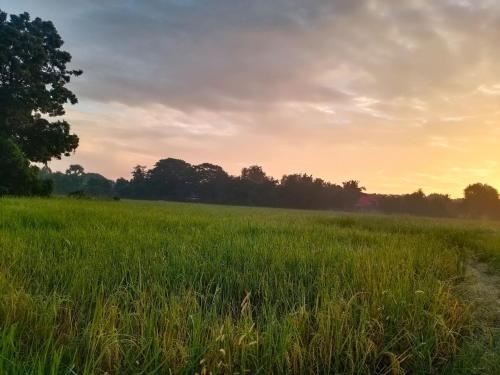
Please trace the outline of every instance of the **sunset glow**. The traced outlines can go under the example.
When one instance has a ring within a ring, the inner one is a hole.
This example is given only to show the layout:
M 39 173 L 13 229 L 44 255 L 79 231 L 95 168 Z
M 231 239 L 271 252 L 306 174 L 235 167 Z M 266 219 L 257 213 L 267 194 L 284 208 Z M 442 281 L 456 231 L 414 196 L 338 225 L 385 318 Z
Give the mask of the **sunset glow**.
M 242 167 L 257 163 L 269 174 L 278 178 L 285 173 L 304 172 L 336 182 L 357 178 L 370 192 L 391 193 L 411 192 L 421 187 L 426 193 L 441 192 L 459 196 L 466 184 L 482 181 L 500 187 L 499 142 L 500 136 L 500 2 L 491 0 L 391 1 L 374 0 L 298 1 L 171 0 L 159 1 L 66 1 L 64 7 L 48 6 L 51 1 L 7 0 L 1 6 L 8 14 L 29 11 L 34 15 L 53 20 L 66 42 L 65 47 L 73 56 L 72 66 L 83 69 L 84 74 L 69 85 L 80 99 L 79 105 L 68 108 L 67 117 L 81 140 L 76 155 L 50 164 L 53 170 L 63 170 L 70 164 L 78 163 L 110 178 L 129 177 L 131 168 L 137 164 L 150 166 L 163 157 L 180 158 L 192 163 L 210 162 L 219 164 L 231 173 L 238 174 Z

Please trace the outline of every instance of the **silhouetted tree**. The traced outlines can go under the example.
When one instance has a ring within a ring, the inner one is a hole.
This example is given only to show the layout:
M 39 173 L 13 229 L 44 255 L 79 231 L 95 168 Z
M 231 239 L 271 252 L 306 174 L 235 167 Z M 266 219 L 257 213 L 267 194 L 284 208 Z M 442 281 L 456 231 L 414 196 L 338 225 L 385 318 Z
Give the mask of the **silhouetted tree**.
M 432 216 L 438 216 L 442 217 L 455 216 L 459 215 L 459 210 L 458 203 L 450 198 L 448 195 L 440 194 L 431 194 L 426 197 L 425 193 L 420 189 L 415 192 L 410 194 L 396 195 L 378 195 L 376 199 L 376 205 L 379 210 L 386 213 L 391 213 Z
M 193 198 L 195 182 L 195 175 L 194 168 L 183 160 L 171 158 L 159 160 L 155 165 L 148 173 L 148 182 L 152 195 L 155 199 L 178 200 L 185 200 Z
M 233 181 L 235 186 L 236 192 L 240 197 L 240 203 L 250 205 L 276 205 L 276 187 L 277 181 L 267 175 L 260 166 L 254 165 L 243 169 L 242 170 L 240 178 Z
M 228 186 L 230 182 L 229 175 L 224 171 L 222 167 L 208 163 L 204 163 L 194 166 L 195 184 L 196 184 L 195 191 L 201 201 L 210 202 L 222 203 L 229 199 L 228 194 Z
M 268 181 L 269 181 L 269 179 L 265 172 L 263 171 L 262 167 L 255 165 L 254 165 L 247 168 L 243 168 L 241 174 L 241 179 L 243 180 L 252 182 L 257 183 L 264 183 Z
M 343 187 L 339 185 L 326 182 L 320 179 L 316 179 L 316 183 L 321 182 L 322 188 L 317 198 L 320 203 L 316 205 L 318 208 L 337 209 L 342 209 L 346 206 L 343 201 L 344 197 L 344 192 Z M 349 210 L 354 207 L 349 206 Z M 352 205 L 351 201 L 348 205 Z
M 133 197 L 131 193 L 131 185 L 129 181 L 123 178 L 118 178 L 115 183 L 113 187 L 113 193 L 116 197 L 125 198 L 129 197 L 131 198 Z M 145 198 L 147 197 L 142 197 Z
M 481 184 L 470 185 L 465 189 L 465 200 L 451 199 L 448 195 L 440 194 L 427 195 L 420 189 L 410 194 L 394 195 L 368 194 L 362 192 L 366 189 L 356 180 L 344 181 L 341 186 L 307 174 L 285 174 L 279 182 L 267 175 L 259 165 L 243 168 L 240 176 L 231 176 L 220 166 L 208 163 L 193 165 L 179 159 L 168 158 L 158 161 L 152 169 L 139 165 L 133 168 L 131 181 L 121 178 L 114 183 L 97 174 L 85 173 L 83 167 L 76 165 L 70 166 L 65 174 L 58 172 L 50 174 L 50 178 L 55 182 L 57 192 L 66 191 L 70 186 L 75 191 L 82 191 L 91 196 L 112 196 L 137 199 L 160 199 L 182 201 L 197 201 L 211 203 L 284 207 L 308 209 L 365 210 L 391 213 L 443 217 L 465 215 L 500 217 L 500 205 L 497 191 L 490 186 Z M 78 184 L 72 185 L 71 180 L 76 179 Z
M 45 163 L 53 158 L 59 158 L 63 155 L 69 155 L 78 145 L 78 137 L 70 132 L 70 125 L 65 121 L 50 122 L 40 115 L 45 114 L 52 117 L 64 115 L 64 104 L 68 103 L 77 104 L 77 98 L 66 86 L 72 77 L 82 74 L 80 70 L 68 70 L 65 65 L 71 61 L 71 55 L 61 49 L 63 42 L 52 22 L 37 18 L 31 20 L 29 14 L 12 15 L 7 20 L 7 14 L 0 11 L 0 136 L 15 141 L 29 160 Z
M 86 182 L 83 190 L 86 195 L 97 197 L 107 197 L 111 196 L 112 190 L 112 182 L 101 176 L 97 175 L 92 175 L 94 176 L 89 177 Z
M 132 173 L 132 178 L 130 181 L 130 186 L 128 192 L 128 197 L 133 198 L 145 198 L 152 199 L 151 194 L 149 190 L 148 177 L 149 179 L 148 172 L 145 166 L 140 165 L 136 165 L 133 169 L 131 175 Z
M 456 210 L 452 200 L 449 195 L 445 194 L 438 194 L 434 193 L 427 196 L 427 210 L 426 214 L 430 216 L 452 216 L 456 215 Z
M 354 208 L 360 197 L 365 188 L 360 185 L 359 181 L 355 180 L 350 180 L 342 183 L 343 193 L 342 199 L 344 208 L 350 210 Z
M 141 183 L 145 181 L 147 177 L 147 174 L 146 167 L 141 165 L 138 165 L 134 167 L 132 171 L 132 181 L 130 182 L 137 183 Z
M 281 180 L 280 185 L 280 192 L 281 204 L 286 207 L 307 208 L 315 208 L 314 202 L 317 194 L 320 188 L 319 184 L 315 184 L 312 176 L 305 174 L 292 174 L 288 175 L 284 175 Z
M 67 194 L 83 190 L 85 181 L 84 179 L 85 173 L 84 169 L 81 165 L 73 164 L 66 170 L 65 175 L 62 179 L 56 179 L 54 180 L 57 191 L 64 194 Z M 61 189 L 61 185 L 64 187 Z
M 65 120 L 51 122 L 42 115 L 53 117 L 65 114 L 63 105 L 69 102 L 74 105 L 77 101 L 76 96 L 65 87 L 72 77 L 80 75 L 81 71 L 67 69 L 65 65 L 71 61 L 70 54 L 60 49 L 63 43 L 53 24 L 49 21 L 43 21 L 39 18 L 31 20 L 28 13 L 9 16 L 0 10 L 0 139 L 3 145 L 0 156 L 4 161 L 9 160 L 20 169 L 5 172 L 4 179 L 30 175 L 23 184 L 19 185 L 19 179 L 0 182 L 11 187 L 5 190 L 11 194 L 34 194 L 38 191 L 45 194 L 51 185 L 47 182 L 39 181 L 38 170 L 29 166 L 29 161 L 46 163 L 53 158 L 60 159 L 62 155 L 68 155 L 78 147 L 78 137 L 70 132 L 70 126 Z M 24 184 L 28 182 L 34 185 L 30 190 Z M 12 144 L 20 149 L 14 151 Z M 26 161 L 22 162 L 23 157 Z
M 68 169 L 65 171 L 66 175 L 71 176 L 75 176 L 79 177 L 83 175 L 85 171 L 83 167 L 82 166 L 77 164 L 72 164 L 74 165 L 70 165 Z
M 69 166 L 65 173 L 58 172 L 52 173 L 48 167 L 43 175 L 44 179 L 50 180 L 53 184 L 55 194 L 76 196 L 83 195 L 103 197 L 106 196 L 111 196 L 113 183 L 112 181 L 97 173 L 86 173 L 84 169 L 81 165 L 76 164 Z
M 477 217 L 480 216 L 494 216 L 498 214 L 499 204 L 499 200 L 498 191 L 494 188 L 486 184 L 476 183 L 466 187 L 464 191 L 464 204 L 467 214 Z

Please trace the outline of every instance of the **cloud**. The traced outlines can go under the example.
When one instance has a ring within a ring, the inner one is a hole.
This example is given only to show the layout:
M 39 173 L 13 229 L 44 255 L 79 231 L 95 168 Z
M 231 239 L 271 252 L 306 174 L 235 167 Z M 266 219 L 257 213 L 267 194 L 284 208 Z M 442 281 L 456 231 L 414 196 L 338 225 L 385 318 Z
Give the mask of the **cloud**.
M 67 1 L 65 9 L 46 6 L 57 1 L 25 2 L 29 8 L 37 8 L 43 13 L 50 7 L 52 16 L 61 27 L 73 54 L 75 63 L 87 72 L 75 86 L 81 96 L 104 102 L 118 101 L 128 105 L 141 105 L 152 102 L 186 110 L 201 108 L 212 110 L 253 110 L 288 101 L 344 104 L 346 93 L 379 101 L 400 98 L 425 98 L 442 95 L 450 91 L 471 89 L 470 82 L 475 82 L 482 69 L 492 73 L 492 57 L 498 57 L 493 35 L 499 31 L 500 4 L 484 0 L 475 1 L 473 7 L 469 1 L 419 1 L 391 2 L 371 0 L 275 0 L 236 1 L 232 0 L 150 1 L 92 1 L 82 2 Z M 483 85 L 481 91 L 489 92 L 493 89 Z M 15 6 L 20 9 L 24 1 L 18 1 Z
M 489 95 L 496 96 L 500 95 L 500 84 L 494 84 L 490 85 L 480 85 L 477 90 L 478 90 L 478 92 L 485 95 Z
M 407 186 L 413 182 L 406 170 L 422 168 L 438 169 L 429 174 L 438 175 L 458 163 L 470 164 L 470 160 L 462 159 L 462 146 L 455 146 L 455 138 L 469 139 L 471 145 L 482 145 L 498 134 L 498 114 L 499 76 L 500 2 L 493 0 L 421 0 L 395 1 L 369 0 L 258 0 L 246 1 L 224 0 L 112 0 L 64 1 L 64 7 L 56 0 L 6 0 L 5 10 L 12 12 L 24 10 L 54 21 L 74 58 L 74 65 L 86 72 L 71 85 L 82 102 L 68 114 L 82 138 L 81 154 L 93 165 L 99 166 L 97 153 L 112 150 L 116 162 L 108 167 L 99 167 L 115 177 L 131 167 L 120 162 L 128 152 L 148 162 L 168 155 L 219 162 L 236 173 L 242 163 L 264 163 L 277 175 L 289 170 L 282 155 L 286 154 L 289 165 L 333 179 L 345 176 L 369 180 L 370 186 Z M 468 155 L 477 163 L 481 163 L 490 147 L 477 147 L 476 155 Z M 491 168 L 490 177 L 500 179 Z M 375 170 L 385 175 L 383 183 Z M 342 153 L 356 153 L 350 159 Z

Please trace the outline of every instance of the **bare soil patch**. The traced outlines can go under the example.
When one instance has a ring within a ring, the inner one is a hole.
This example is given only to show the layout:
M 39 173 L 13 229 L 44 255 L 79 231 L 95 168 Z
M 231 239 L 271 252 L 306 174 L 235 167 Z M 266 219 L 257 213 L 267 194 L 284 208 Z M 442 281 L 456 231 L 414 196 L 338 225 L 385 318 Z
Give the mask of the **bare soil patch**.
M 478 312 L 481 318 L 487 319 L 487 322 L 496 327 L 500 327 L 500 276 L 497 275 L 490 272 L 486 263 L 470 263 L 467 268 L 468 284 L 467 288 L 471 298 L 478 304 Z

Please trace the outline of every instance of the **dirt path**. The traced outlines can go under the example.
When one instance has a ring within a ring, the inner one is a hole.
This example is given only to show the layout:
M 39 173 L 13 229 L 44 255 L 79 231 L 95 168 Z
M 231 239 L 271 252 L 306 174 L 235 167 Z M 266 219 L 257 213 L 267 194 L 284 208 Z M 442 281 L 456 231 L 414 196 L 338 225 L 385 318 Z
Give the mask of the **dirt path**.
M 488 265 L 484 263 L 472 263 L 468 265 L 467 272 L 468 283 L 467 287 L 468 293 L 473 300 L 477 302 L 480 316 L 488 321 L 492 326 L 500 327 L 500 276 L 495 275 L 488 271 Z

